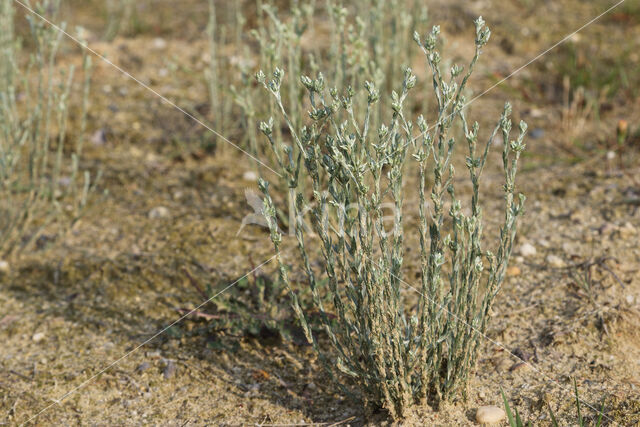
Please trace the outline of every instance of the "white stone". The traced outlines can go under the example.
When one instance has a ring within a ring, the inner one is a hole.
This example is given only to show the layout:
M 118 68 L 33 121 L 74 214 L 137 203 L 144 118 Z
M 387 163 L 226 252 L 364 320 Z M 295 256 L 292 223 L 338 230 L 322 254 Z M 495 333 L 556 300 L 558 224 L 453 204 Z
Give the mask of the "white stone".
M 533 108 L 530 112 L 532 118 L 540 118 L 544 116 L 544 113 L 542 109 Z
M 95 131 L 93 135 L 91 136 L 90 140 L 93 145 L 97 146 L 101 146 L 105 144 L 106 140 L 106 133 L 104 129 L 100 129 L 96 131 Z
M 243 175 L 243 180 L 248 181 L 254 182 L 258 180 L 258 177 L 256 173 L 252 171 L 245 171 Z
M 41 332 L 40 332 L 33 335 L 32 340 L 37 343 L 38 342 L 42 341 L 45 337 L 45 334 Z
M 167 42 L 162 38 L 155 38 L 153 41 L 153 45 L 154 49 L 158 50 L 162 50 L 166 48 L 167 44 Z
M 551 254 L 546 257 L 546 261 L 551 267 L 560 268 L 565 267 L 565 263 L 563 259 L 556 255 Z
M 476 421 L 480 424 L 485 425 L 489 424 L 489 425 L 498 423 L 505 419 L 506 415 L 504 410 L 496 406 L 483 406 L 479 407 L 476 413 Z
M 4 260 L 0 260 L 0 275 L 8 274 L 10 271 L 10 266 L 8 262 Z
M 537 251 L 535 247 L 529 243 L 523 243 L 525 244 L 521 245 L 519 251 L 522 256 L 527 257 L 531 256 L 536 255 Z

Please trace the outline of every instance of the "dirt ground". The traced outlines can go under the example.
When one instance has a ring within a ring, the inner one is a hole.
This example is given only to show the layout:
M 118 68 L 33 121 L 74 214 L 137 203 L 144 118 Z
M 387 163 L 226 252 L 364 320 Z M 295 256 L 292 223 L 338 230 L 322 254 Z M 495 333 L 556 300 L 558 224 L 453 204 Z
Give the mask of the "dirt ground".
M 208 132 L 96 57 L 90 123 L 91 144 L 87 147 L 83 167 L 104 172 L 98 192 L 85 216 L 65 235 L 53 229 L 40 239 L 36 250 L 10 262 L 11 271 L 0 278 L 0 424 L 75 425 L 374 425 L 388 423 L 382 414 L 365 414 L 328 382 L 311 349 L 294 341 L 271 339 L 260 333 L 221 333 L 211 330 L 207 307 L 154 336 L 204 300 L 201 289 L 221 290 L 274 254 L 265 229 L 250 225 L 237 235 L 243 218 L 253 212 L 245 197 L 245 189 L 256 189 L 250 160 L 219 140 L 217 150 L 207 150 Z M 469 389 L 470 399 L 436 410 L 421 407 L 405 421 L 406 425 L 473 426 L 478 405 L 502 405 L 501 388 L 520 413 L 536 425 L 550 425 L 547 406 L 552 406 L 560 425 L 577 425 L 573 379 L 583 401 L 597 408 L 604 407 L 605 425 L 640 425 L 640 132 L 640 104 L 637 85 L 640 81 L 640 7 L 630 0 L 475 101 L 468 114 L 487 131 L 507 99 L 513 103 L 515 120 L 526 119 L 530 130 L 518 182 L 527 199 L 527 211 L 520 224 L 515 251 Z M 83 24 L 94 36 L 89 45 L 176 103 L 192 108 L 208 103 L 203 76 L 207 1 L 182 1 L 141 1 L 138 11 L 141 28 L 108 42 L 101 39 L 105 22 L 103 14 L 88 3 L 71 2 L 62 13 L 70 28 Z M 464 54 L 473 36 L 471 20 L 480 13 L 493 29 L 492 40 L 470 85 L 477 95 L 603 11 L 614 2 L 495 0 L 429 2 L 430 24 L 442 24 L 446 51 Z M 500 222 L 500 153 L 493 153 L 484 181 L 486 236 L 494 235 Z M 583 103 L 566 104 L 562 77 L 569 75 L 597 98 L 596 110 L 589 112 Z M 419 253 L 409 250 L 405 256 L 407 282 L 417 283 Z M 623 146 L 617 146 L 616 129 L 624 119 L 632 131 Z M 63 63 L 81 63 L 77 49 L 63 50 Z M 407 191 L 406 212 L 416 212 L 417 202 Z M 273 275 L 273 262 L 259 270 L 266 276 Z M 591 423 L 595 413 L 583 404 L 582 411 Z M 530 362 L 526 366 L 503 348 Z M 408 232 L 408 248 L 417 236 Z

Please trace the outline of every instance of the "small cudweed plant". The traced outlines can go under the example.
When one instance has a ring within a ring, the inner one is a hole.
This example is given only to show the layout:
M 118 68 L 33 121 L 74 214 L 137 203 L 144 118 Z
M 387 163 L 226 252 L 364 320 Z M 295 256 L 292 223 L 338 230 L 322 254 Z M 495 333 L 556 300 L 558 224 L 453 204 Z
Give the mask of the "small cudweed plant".
M 210 93 L 214 105 L 226 104 L 230 98 L 243 112 L 242 130 L 247 150 L 261 158 L 270 158 L 272 152 L 257 143 L 258 133 L 253 118 L 274 116 L 276 137 L 280 137 L 283 125 L 275 101 L 246 80 L 247 72 L 255 58 L 265 67 L 271 70 L 278 66 L 285 66 L 289 75 L 316 74 L 320 67 L 331 77 L 333 85 L 343 92 L 350 86 L 360 87 L 365 75 L 386 93 L 403 69 L 397 65 L 410 63 L 412 47 L 410 42 L 413 30 L 427 21 L 427 10 L 420 0 L 361 0 L 354 2 L 339 0 L 312 1 L 306 2 L 294 1 L 285 9 L 276 9 L 276 2 L 259 0 L 258 5 L 256 27 L 246 32 L 245 20 L 237 19 L 226 32 L 236 32 L 236 42 L 244 47 L 241 60 L 235 62 L 239 73 L 228 81 L 213 82 L 211 72 L 207 71 L 207 81 L 216 90 Z M 284 82 L 280 92 L 296 128 L 300 128 L 304 119 L 306 88 L 298 83 L 297 77 Z M 222 57 L 214 45 L 221 42 L 210 33 L 212 65 L 219 67 L 228 59 Z M 319 36 L 326 41 L 304 48 L 303 39 L 313 40 Z M 218 96 L 229 86 L 232 96 Z M 374 108 L 371 119 L 375 120 L 382 111 Z M 210 18 L 215 23 L 215 10 L 211 7 Z M 217 114 L 223 116 L 230 113 L 224 109 Z M 251 43 L 247 43 L 246 35 L 250 35 Z M 225 32 L 221 25 L 219 33 Z
M 431 125 L 421 116 L 414 122 L 405 115 L 404 105 L 417 80 L 410 69 L 405 70 L 401 88 L 391 94 L 388 123 L 373 123 L 382 102 L 375 84 L 367 81 L 364 112 L 354 113 L 356 92 L 348 86 L 342 93 L 327 86 L 321 73 L 317 78 L 301 77 L 311 105 L 306 125 L 296 126 L 303 118 L 289 116 L 280 94 L 285 72 L 277 68 L 270 80 L 260 71 L 256 78 L 272 96 L 283 121 L 288 125 L 292 140 L 290 145 L 274 134 L 272 118 L 260 125 L 273 150 L 295 201 L 295 234 L 303 268 L 332 350 L 328 351 L 313 334 L 295 292 L 291 292 L 293 306 L 311 344 L 344 392 L 363 400 L 368 407 L 383 407 L 395 418 L 404 416 L 411 405 L 424 400 L 437 404 L 463 395 L 477 356 L 481 334 L 486 330 L 490 309 L 503 280 L 516 230 L 516 222 L 523 210 L 524 196 L 514 194 L 518 159 L 524 147 L 526 125 L 521 122 L 518 135 L 511 143 L 511 108 L 508 103 L 486 143 L 479 143 L 479 125 L 467 121 L 463 91 L 490 33 L 481 17 L 476 23 L 475 55 L 466 69 L 452 65 L 449 78 L 443 75 L 438 45 L 439 27 L 422 37 L 416 33 L 414 38 L 424 53 L 432 77 L 437 113 Z M 505 142 L 503 150 L 505 213 L 495 253 L 483 249 L 483 222 L 479 199 L 479 184 L 491 145 L 499 132 Z M 418 227 L 420 243 L 421 281 L 417 305 L 401 292 L 403 281 L 404 227 L 403 211 L 405 168 L 417 163 L 419 182 L 417 192 L 420 202 Z M 461 126 L 467 146 L 466 166 L 472 186 L 469 215 L 465 213 L 455 190 L 452 160 L 457 142 L 451 131 L 455 122 Z M 265 197 L 264 210 L 275 247 L 283 282 L 291 289 L 281 252 L 282 238 L 276 219 L 276 210 L 265 181 L 259 181 Z M 323 261 L 321 269 L 312 267 L 309 233 L 300 213 L 311 211 L 311 226 L 318 238 Z M 392 232 L 386 231 L 384 209 L 390 202 L 394 208 Z
M 83 62 L 83 85 L 80 118 L 80 132 L 71 155 L 65 154 L 71 97 L 75 70 L 73 66 L 66 69 L 57 66 L 56 59 L 63 35 L 35 16 L 27 15 L 35 51 L 25 65 L 19 41 L 15 38 L 13 22 L 15 13 L 12 0 L 0 0 L 0 118 L 0 257 L 12 256 L 30 245 L 50 223 L 68 217 L 64 223 L 71 224 L 80 218 L 92 188 L 89 173 L 80 171 L 79 162 L 86 130 L 91 71 L 91 62 L 85 51 Z M 42 15 L 47 15 L 54 20 L 61 0 L 45 0 L 33 6 Z M 83 38 L 80 28 L 78 37 Z

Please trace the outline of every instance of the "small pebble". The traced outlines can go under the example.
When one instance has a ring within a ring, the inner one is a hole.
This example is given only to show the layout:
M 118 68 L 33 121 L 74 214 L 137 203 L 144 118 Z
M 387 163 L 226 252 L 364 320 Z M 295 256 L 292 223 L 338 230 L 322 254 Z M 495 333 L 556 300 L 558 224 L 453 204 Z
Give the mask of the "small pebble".
M 93 145 L 97 146 L 101 146 L 105 144 L 106 142 L 106 133 L 104 129 L 100 129 L 96 131 L 95 131 L 91 137 L 90 140 Z
M 169 360 L 163 371 L 163 375 L 165 379 L 170 379 L 174 375 L 176 370 L 176 366 L 174 362 Z
M 10 266 L 8 262 L 4 260 L 0 260 L 0 275 L 4 275 L 9 273 L 10 271 Z
M 254 182 L 258 180 L 258 177 L 256 173 L 252 171 L 245 171 L 243 175 L 243 180 L 248 181 Z
M 153 41 L 153 45 L 154 49 L 158 50 L 162 50 L 166 48 L 167 44 L 167 42 L 162 38 L 155 38 Z
M 570 255 L 575 253 L 574 247 L 571 243 L 567 242 L 564 242 L 562 245 L 562 249 L 565 253 Z
M 606 156 L 608 160 L 611 160 L 615 159 L 616 155 L 617 154 L 613 151 L 608 151 L 606 154 Z
M 540 118 L 544 116 L 544 114 L 543 110 L 534 108 L 530 112 L 532 118 Z
M 521 269 L 517 266 L 511 266 L 507 268 L 507 276 L 517 276 L 521 274 Z
M 544 130 L 540 128 L 534 128 L 530 133 L 530 137 L 534 139 L 538 139 L 543 137 L 544 135 Z
M 504 410 L 496 406 L 483 406 L 479 407 L 476 413 L 476 420 L 478 423 L 483 425 L 488 424 L 496 424 L 505 419 L 506 415 Z
M 560 268 L 565 267 L 565 263 L 563 259 L 556 255 L 551 254 L 546 257 L 546 262 L 552 267 L 556 268 Z
M 531 256 L 536 255 L 537 251 L 535 247 L 532 245 L 528 243 L 524 243 L 524 244 L 520 246 L 520 250 L 519 251 L 522 256 L 527 257 Z
M 144 362 L 140 364 L 136 369 L 137 372 L 141 373 L 147 370 L 150 366 L 151 365 L 147 362 Z
M 167 218 L 171 215 L 169 209 L 163 206 L 159 206 L 154 208 L 149 212 L 148 217 L 151 219 L 156 219 Z
M 41 332 L 40 332 L 33 335 L 32 340 L 37 343 L 38 342 L 42 341 L 45 337 L 45 334 Z

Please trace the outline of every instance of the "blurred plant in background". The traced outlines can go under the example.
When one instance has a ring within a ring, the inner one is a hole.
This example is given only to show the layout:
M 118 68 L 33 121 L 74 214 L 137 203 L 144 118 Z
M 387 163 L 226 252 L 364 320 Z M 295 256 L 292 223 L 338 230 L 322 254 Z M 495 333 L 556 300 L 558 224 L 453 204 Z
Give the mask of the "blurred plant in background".
M 209 0 L 210 18 L 208 27 L 210 66 L 206 73 L 210 96 L 213 122 L 223 134 L 241 134 L 243 147 L 259 158 L 267 158 L 275 162 L 271 152 L 258 143 L 255 117 L 273 116 L 276 135 L 286 132 L 285 122 L 276 114 L 278 110 L 273 100 L 265 96 L 258 86 L 251 84 L 256 62 L 271 70 L 278 64 L 285 64 L 292 75 L 316 74 L 321 63 L 322 69 L 330 71 L 339 90 L 363 85 L 365 76 L 369 76 L 383 93 L 391 93 L 391 84 L 398 76 L 400 65 L 409 66 L 412 31 L 418 26 L 424 25 L 427 19 L 426 7 L 417 7 L 419 1 L 414 1 L 414 9 L 401 8 L 399 1 L 366 0 L 358 3 L 357 8 L 349 2 L 330 0 L 325 2 L 293 0 L 288 10 L 280 11 L 270 2 L 256 0 L 257 16 L 256 22 L 248 23 L 236 4 L 225 9 L 226 21 L 216 15 L 216 1 Z M 304 110 L 305 89 L 292 79 L 282 90 L 282 96 L 291 107 L 290 115 L 298 126 Z M 224 119 L 231 117 L 234 106 L 242 111 L 241 129 L 232 129 L 233 121 Z M 229 55 L 223 50 L 228 41 L 233 41 L 235 55 Z M 237 68 L 238 73 L 218 72 L 230 67 Z M 374 118 L 386 111 L 380 109 L 372 112 Z M 235 16 L 235 25 L 229 25 L 227 21 Z M 420 13 L 409 13 L 415 9 Z
M 8 256 L 26 248 L 39 237 L 43 229 L 56 220 L 69 225 L 79 219 L 91 188 L 89 172 L 80 170 L 79 159 L 86 130 L 91 67 L 91 60 L 85 53 L 83 61 L 83 85 L 80 113 L 80 133 L 74 136 L 74 143 L 70 143 L 67 131 L 75 70 L 74 66 L 59 68 L 55 60 L 61 44 L 62 33 L 31 14 L 27 16 L 35 51 L 27 57 L 14 33 L 14 9 L 12 0 L 1 0 L 0 5 L 0 98 L 0 256 Z M 61 0 L 45 0 L 34 6 L 38 13 L 55 20 Z
M 278 67 L 270 80 L 261 71 L 255 77 L 265 87 L 288 130 L 279 132 L 273 118 L 260 124 L 295 202 L 294 229 L 304 273 L 333 351 L 327 351 L 308 326 L 308 311 L 292 288 L 281 251 L 282 236 L 267 182 L 259 181 L 265 197 L 264 210 L 276 251 L 283 283 L 289 287 L 293 307 L 306 334 L 333 378 L 346 394 L 362 399 L 368 407 L 383 407 L 395 418 L 403 417 L 414 403 L 426 400 L 435 405 L 466 395 L 466 385 L 476 361 L 481 335 L 485 332 L 491 306 L 503 280 L 515 235 L 517 218 L 523 211 L 524 195 L 515 196 L 515 178 L 519 156 L 524 149 L 525 122 L 520 122 L 518 138 L 511 140 L 511 108 L 507 103 L 498 123 L 483 147 L 478 147 L 479 125 L 466 122 L 464 89 L 490 33 L 481 17 L 476 20 L 475 54 L 467 68 L 454 64 L 448 79 L 443 74 L 439 43 L 439 26 L 422 38 L 416 32 L 413 37 L 424 53 L 432 78 L 438 115 L 430 127 L 420 115 L 415 133 L 413 120 L 405 115 L 409 93 L 417 85 L 417 77 L 406 67 L 400 90 L 391 92 L 390 103 L 378 101 L 382 98 L 375 82 L 365 81 L 366 97 L 358 97 L 350 82 L 358 84 L 364 72 L 345 81 L 341 67 L 328 69 L 337 75 L 336 85 L 328 89 L 321 73 L 314 80 L 300 73 L 301 82 L 308 94 L 310 124 L 303 116 L 302 102 L 284 97 L 282 89 L 291 87 Z M 408 157 L 416 160 L 419 170 L 419 220 L 421 280 L 417 305 L 406 301 L 402 293 L 404 241 L 403 210 L 405 175 Z M 505 212 L 495 254 L 482 249 L 483 220 L 479 200 L 479 183 L 492 143 L 499 132 L 503 141 Z M 461 127 L 469 149 L 466 163 L 473 192 L 466 212 L 456 196 L 452 161 L 456 140 L 451 131 L 455 122 Z M 301 217 L 308 209 L 311 214 L 311 226 L 320 243 L 321 268 L 313 268 L 310 232 Z M 386 232 L 384 208 L 390 202 L 394 208 L 393 229 Z M 297 102 L 295 108 L 284 107 L 287 102 Z M 428 197 L 427 180 L 433 183 Z M 321 298 L 328 294 L 330 304 Z
M 107 40 L 111 41 L 120 34 L 134 34 L 141 31 L 141 22 L 138 18 L 135 6 L 136 2 L 132 0 L 107 0 L 105 3 L 107 18 L 107 25 L 104 37 Z

